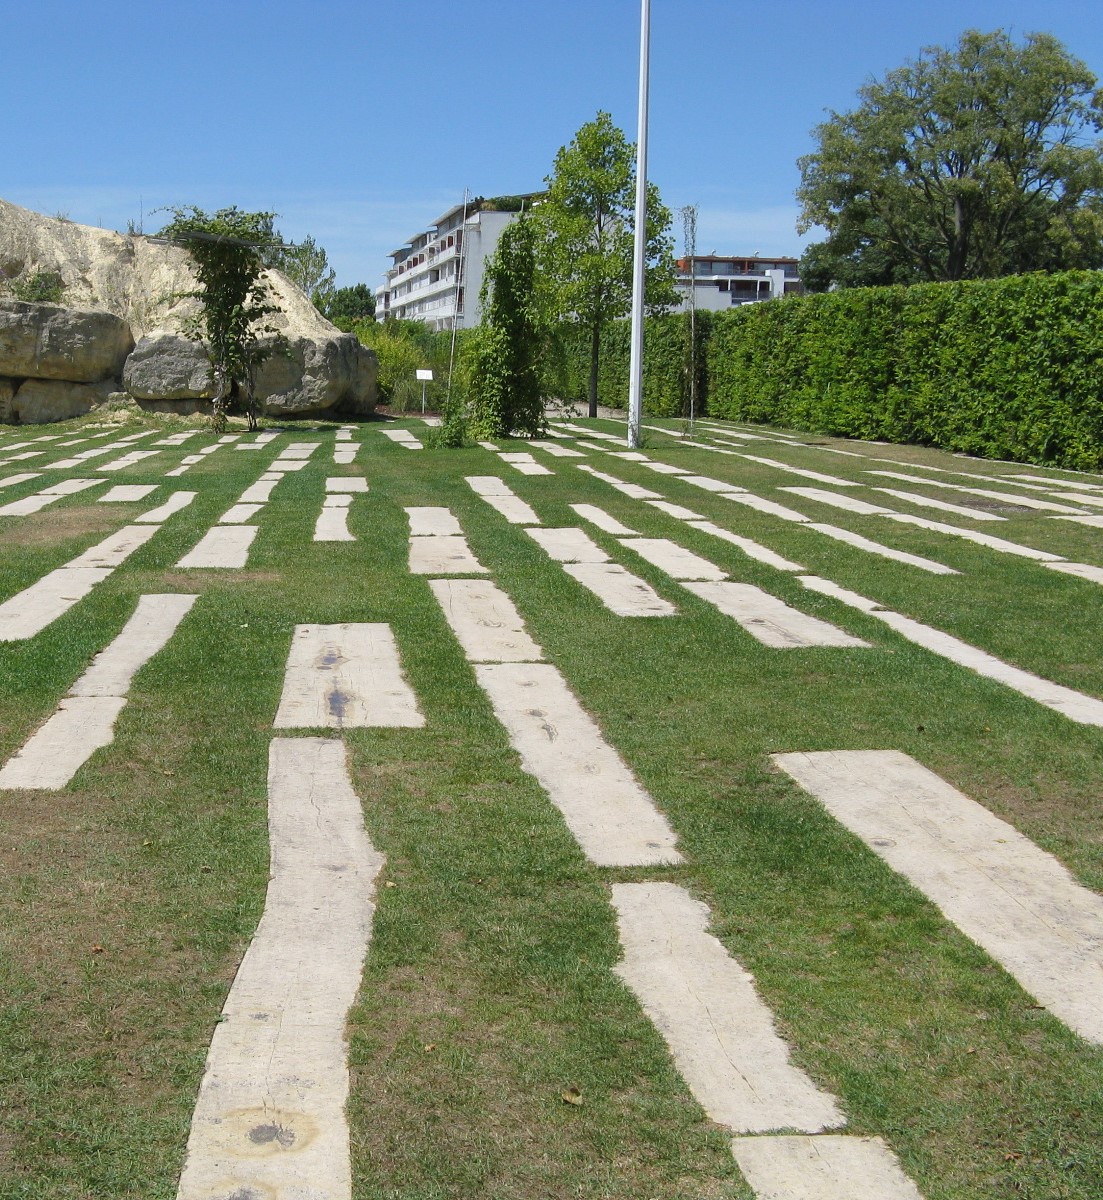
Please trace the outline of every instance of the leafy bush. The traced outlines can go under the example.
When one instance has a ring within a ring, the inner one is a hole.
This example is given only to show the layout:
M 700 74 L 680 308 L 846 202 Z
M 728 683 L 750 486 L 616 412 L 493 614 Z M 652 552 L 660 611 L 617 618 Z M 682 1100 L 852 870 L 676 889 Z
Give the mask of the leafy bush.
M 20 301 L 58 304 L 62 302 L 65 286 L 61 276 L 55 272 L 37 272 L 28 276 L 17 276 L 9 281 L 8 289 L 12 297 Z

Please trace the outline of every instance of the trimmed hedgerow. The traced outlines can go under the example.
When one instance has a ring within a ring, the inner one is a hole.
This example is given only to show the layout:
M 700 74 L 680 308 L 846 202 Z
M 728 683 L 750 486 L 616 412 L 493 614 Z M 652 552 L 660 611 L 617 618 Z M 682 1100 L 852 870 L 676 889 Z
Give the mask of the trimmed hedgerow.
M 852 290 L 748 306 L 714 317 L 708 345 L 708 409 L 714 416 L 779 425 L 840 436 L 928 444 L 981 456 L 1086 469 L 1103 466 L 1103 275 L 1094 271 L 1008 277 L 996 280 Z

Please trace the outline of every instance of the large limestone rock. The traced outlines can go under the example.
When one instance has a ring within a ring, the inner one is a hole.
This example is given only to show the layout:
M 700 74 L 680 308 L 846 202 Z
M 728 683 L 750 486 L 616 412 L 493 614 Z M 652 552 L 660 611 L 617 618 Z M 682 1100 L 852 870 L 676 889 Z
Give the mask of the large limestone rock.
M 63 420 L 86 414 L 104 401 L 116 389 L 112 380 L 91 384 L 45 379 L 27 379 L 16 390 L 11 405 L 11 419 L 21 424 L 34 424 Z
M 184 346 L 183 325 L 198 309 L 198 302 L 186 294 L 197 288 L 190 260 L 183 248 L 140 235 L 125 235 L 44 216 L 0 200 L 0 270 L 9 275 L 55 272 L 63 279 L 65 305 L 102 310 L 125 320 L 138 344 L 122 372 L 129 391 L 143 401 L 177 400 L 191 404 L 209 393 L 206 360 L 199 346 Z M 269 321 L 288 341 L 292 354 L 282 362 L 271 361 L 262 371 L 257 395 L 275 411 L 290 416 L 333 411 L 367 413 L 375 408 L 377 363 L 373 353 L 360 345 L 352 334 L 342 334 L 319 314 L 307 296 L 281 272 L 269 270 L 264 275 L 271 303 L 280 307 Z
M 134 345 L 127 322 L 107 312 L 0 298 L 0 375 L 88 383 L 119 376 L 127 356 Z
M 15 382 L 10 379 L 0 378 L 0 423 L 9 423 L 15 420 L 12 405 L 15 389 Z

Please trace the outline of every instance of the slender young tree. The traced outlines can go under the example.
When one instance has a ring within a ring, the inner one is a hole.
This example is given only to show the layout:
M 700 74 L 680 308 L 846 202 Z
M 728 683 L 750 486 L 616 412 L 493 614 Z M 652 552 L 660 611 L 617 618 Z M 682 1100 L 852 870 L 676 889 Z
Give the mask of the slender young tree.
M 635 193 L 635 150 L 607 112 L 600 111 L 557 153 L 545 200 L 533 212 L 541 231 L 538 247 L 541 276 L 550 312 L 561 319 L 578 321 L 587 329 L 590 348 L 588 395 L 589 416 L 596 416 L 601 347 L 604 330 L 611 321 L 625 316 L 631 308 Z M 645 297 L 649 312 L 661 311 L 677 304 L 673 243 L 669 230 L 673 219 L 654 186 L 649 183 L 647 206 L 647 268 Z
M 257 428 L 256 375 L 259 365 L 281 346 L 282 338 L 266 319 L 279 308 L 268 302 L 268 292 L 262 276 L 264 270 L 263 251 L 270 244 L 273 213 L 246 213 L 232 207 L 208 214 L 193 206 L 169 209 L 174 219 L 162 229 L 160 236 L 184 245 L 193 261 L 199 287 L 193 294 L 200 302 L 200 312 L 185 325 L 185 334 L 202 342 L 209 358 L 213 390 L 213 420 L 218 429 L 225 426 L 227 408 L 233 399 L 240 400 L 252 429 Z
M 829 237 L 806 251 L 802 274 L 813 287 L 987 278 L 1024 271 L 1103 266 L 1103 158 L 1093 136 L 1103 125 L 1103 106 L 1094 75 L 1049 34 L 1029 34 L 1020 46 L 1003 31 L 986 33 L 966 31 L 955 48 L 927 47 L 917 59 L 860 89 L 857 109 L 834 114 L 815 130 L 819 149 L 800 159 L 801 233 L 819 225 Z

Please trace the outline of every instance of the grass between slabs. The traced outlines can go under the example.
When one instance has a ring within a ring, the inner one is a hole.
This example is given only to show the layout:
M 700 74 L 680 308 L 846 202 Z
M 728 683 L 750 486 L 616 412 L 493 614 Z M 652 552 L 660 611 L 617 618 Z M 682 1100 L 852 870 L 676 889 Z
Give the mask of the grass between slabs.
M 221 449 L 173 481 L 162 471 L 216 439 L 207 433 L 111 478 L 165 485 L 140 504 L 96 505 L 96 489 L 0 526 L 1 601 L 160 501 L 170 486 L 200 494 L 83 601 L 31 641 L 0 645 L 0 748 L 5 760 L 45 718 L 146 592 L 200 592 L 174 638 L 135 678 L 112 745 L 96 753 L 64 791 L 0 793 L 0 887 L 4 917 L 0 966 L 0 1198 L 167 1200 L 174 1195 L 206 1049 L 229 984 L 262 910 L 268 870 L 265 784 L 271 727 L 296 622 L 388 621 L 428 723 L 423 730 L 351 730 L 344 735 L 370 838 L 387 857 L 361 995 L 350 1021 L 354 1195 L 360 1200 L 748 1198 L 723 1132 L 704 1117 L 635 1000 L 610 970 L 620 956 L 607 887 L 623 879 L 676 880 L 711 907 L 714 933 L 753 974 L 800 1066 L 841 1099 L 852 1133 L 884 1137 L 928 1200 L 1095 1200 L 1103 1170 L 1103 1050 L 1078 1040 L 813 800 L 769 767 L 771 752 L 894 748 L 910 754 L 1058 856 L 1085 885 L 1103 889 L 1103 826 L 1098 798 L 1103 736 L 904 641 L 886 627 L 577 470 L 573 460 L 537 455 L 556 475 L 523 477 L 484 449 L 409 453 L 363 422 L 355 466 L 332 465 L 333 424 L 299 426 L 264 451 Z M 934 532 L 825 507 L 777 488 L 809 481 L 648 432 L 650 456 L 732 482 L 825 521 L 959 569 L 960 576 L 928 576 L 603 453 L 586 462 L 648 487 L 840 584 L 1057 682 L 1103 697 L 1099 585 Z M 515 602 L 531 632 L 679 832 L 685 866 L 605 871 L 587 863 L 555 809 L 520 765 L 423 579 L 408 575 L 406 504 L 451 507 L 478 557 Z M 872 649 L 770 650 L 598 529 L 589 535 L 680 609 L 673 619 L 616 618 L 468 488 L 466 474 L 499 474 L 550 525 L 579 525 L 569 503 L 597 504 L 645 536 L 669 537 L 747 581 L 872 642 Z M 245 571 L 184 571 L 174 565 L 290 440 L 322 442 L 306 469 L 286 476 L 254 521 L 260 528 Z M 1100 531 L 1012 508 L 985 532 L 1100 565 Z M 364 472 L 372 489 L 349 509 L 355 543 L 312 543 L 326 476 Z M 863 472 L 888 465 L 828 454 L 815 445 L 751 442 L 747 452 L 866 483 L 897 485 Z M 1015 470 L 929 451 L 807 439 L 864 454 L 992 475 Z M 859 497 L 940 520 L 944 516 L 859 488 Z M 2 491 L 12 500 L 45 486 L 49 474 Z

